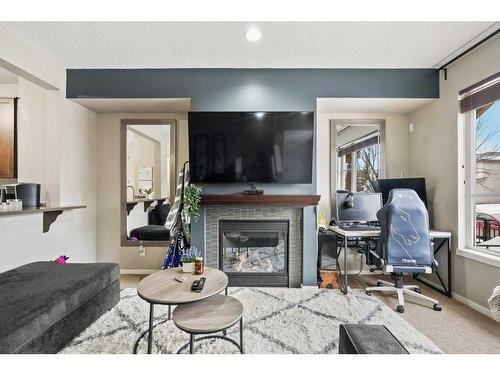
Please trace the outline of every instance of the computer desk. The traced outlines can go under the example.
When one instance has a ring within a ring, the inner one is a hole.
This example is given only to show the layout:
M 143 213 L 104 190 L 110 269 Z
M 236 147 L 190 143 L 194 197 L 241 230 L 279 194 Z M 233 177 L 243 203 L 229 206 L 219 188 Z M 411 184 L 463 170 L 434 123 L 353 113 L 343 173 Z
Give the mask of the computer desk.
M 342 239 L 343 245 L 339 251 L 337 240 L 336 245 L 335 253 L 337 260 L 337 271 L 339 272 L 341 284 L 341 289 L 344 294 L 348 293 L 347 284 L 348 269 L 347 258 L 348 240 L 360 239 L 377 241 L 380 234 L 380 230 L 366 231 L 359 231 L 342 229 L 337 226 L 329 226 L 329 229 L 334 232 L 334 234 Z M 451 232 L 439 231 L 430 229 L 429 233 L 431 240 L 435 239 L 440 240 L 439 244 L 434 244 L 434 254 L 437 254 L 443 247 L 446 243 L 447 251 L 447 267 L 448 271 L 447 278 L 447 286 L 443 281 L 438 269 L 436 270 L 436 274 L 443 289 L 437 287 L 420 277 L 420 274 L 413 274 L 413 278 L 438 291 L 446 295 L 451 298 L 452 294 L 451 263 Z M 344 269 L 343 275 L 338 261 L 342 248 L 344 251 Z

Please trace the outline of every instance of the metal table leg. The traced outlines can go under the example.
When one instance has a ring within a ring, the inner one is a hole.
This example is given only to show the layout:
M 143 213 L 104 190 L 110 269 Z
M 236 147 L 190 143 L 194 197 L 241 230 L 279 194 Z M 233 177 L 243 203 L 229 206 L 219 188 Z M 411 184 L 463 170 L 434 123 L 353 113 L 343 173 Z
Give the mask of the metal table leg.
M 190 354 L 193 354 L 193 351 L 195 335 L 194 334 L 190 334 Z
M 240 322 L 240 353 L 243 354 L 244 354 L 243 343 L 243 317 L 241 317 Z
M 225 291 L 225 295 L 228 295 L 228 288 L 226 285 Z M 227 330 L 223 330 L 223 336 L 226 336 L 227 334 Z
M 446 243 L 447 247 L 447 257 L 448 255 L 447 264 L 448 273 L 447 278 L 448 283 L 446 286 L 444 283 L 438 269 L 436 271 L 436 275 L 440 284 L 442 288 L 438 288 L 421 277 L 421 274 L 413 274 L 413 278 L 417 280 L 431 288 L 446 295 L 450 298 L 452 297 L 452 280 L 451 271 L 452 273 L 451 266 L 451 238 L 443 238 L 439 245 L 433 249 L 433 255 L 437 254 Z
M 341 289 L 342 293 L 346 294 L 348 293 L 347 284 L 347 245 L 348 241 L 346 236 L 342 236 L 343 238 L 343 244 L 340 249 L 340 251 L 337 251 L 338 247 L 338 243 L 336 241 L 336 250 L 337 260 L 336 264 L 337 270 L 339 274 L 339 278 L 341 286 Z M 343 273 L 339 264 L 339 257 L 342 251 L 342 247 L 343 248 L 344 254 L 344 270 Z
M 154 310 L 154 304 L 151 303 L 150 306 L 149 325 L 148 345 L 148 354 L 151 354 L 152 348 L 153 334 L 153 330 Z
M 348 292 L 348 287 L 347 274 L 348 270 L 347 257 L 347 243 L 348 245 L 347 237 L 344 237 L 344 273 L 343 278 L 344 276 L 343 288 L 342 292 L 345 294 L 349 293 Z
M 451 238 L 447 238 L 447 242 L 448 264 L 448 283 L 447 294 L 449 298 L 452 298 L 452 274 L 451 255 Z
M 171 320 L 171 305 L 168 305 L 168 320 Z

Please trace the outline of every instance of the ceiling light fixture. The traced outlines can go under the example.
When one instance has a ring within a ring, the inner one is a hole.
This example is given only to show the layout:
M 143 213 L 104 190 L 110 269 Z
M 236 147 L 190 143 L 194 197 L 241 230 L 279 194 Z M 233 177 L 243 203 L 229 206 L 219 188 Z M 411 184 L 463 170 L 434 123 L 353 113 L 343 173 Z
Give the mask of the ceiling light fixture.
M 255 27 L 250 27 L 244 34 L 246 39 L 251 42 L 255 42 L 261 39 L 262 35 L 260 31 L 260 30 Z

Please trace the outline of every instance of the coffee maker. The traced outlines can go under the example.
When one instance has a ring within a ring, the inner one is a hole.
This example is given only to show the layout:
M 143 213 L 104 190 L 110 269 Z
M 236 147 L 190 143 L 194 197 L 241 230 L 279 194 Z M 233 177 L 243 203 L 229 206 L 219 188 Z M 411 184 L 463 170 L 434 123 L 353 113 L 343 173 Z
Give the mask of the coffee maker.
M 36 208 L 40 207 L 40 197 L 41 185 L 34 183 L 16 183 L 14 184 L 3 185 L 0 189 L 0 202 L 5 202 L 9 199 L 18 199 L 22 201 L 23 207 L 32 208 Z

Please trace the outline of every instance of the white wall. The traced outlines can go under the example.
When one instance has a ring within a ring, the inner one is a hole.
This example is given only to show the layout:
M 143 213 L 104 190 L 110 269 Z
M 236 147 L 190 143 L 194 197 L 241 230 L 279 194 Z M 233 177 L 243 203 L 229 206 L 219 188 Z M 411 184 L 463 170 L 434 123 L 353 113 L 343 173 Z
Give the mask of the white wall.
M 500 38 L 496 37 L 484 44 L 449 67 L 447 81 L 441 74 L 440 87 L 440 99 L 410 115 L 415 131 L 409 136 L 409 170 L 411 174 L 425 176 L 428 188 L 431 192 L 434 207 L 433 211 L 434 227 L 444 230 L 450 230 L 453 234 L 453 248 L 465 246 L 464 214 L 459 212 L 459 207 L 465 201 L 461 159 L 462 141 L 460 127 L 464 125 L 459 122 L 457 97 L 460 90 L 500 71 Z M 491 294 L 494 286 L 500 285 L 500 269 L 477 261 L 453 255 L 453 288 L 455 293 L 482 306 L 487 307 L 487 299 Z
M 96 173 L 97 136 L 95 114 L 65 98 L 65 70 L 63 66 L 38 49 L 23 42 L 0 26 L 0 64 L 4 67 L 8 66 L 22 73 L 24 78 L 19 78 L 17 93 L 19 97 L 18 124 L 18 143 L 19 181 L 42 183 L 42 200 L 52 205 L 63 204 L 87 204 L 87 209 L 63 212 L 52 225 L 48 233 L 42 233 L 42 214 L 36 214 L 0 217 L 0 272 L 37 260 L 52 260 L 62 254 L 68 255 L 71 262 L 92 262 L 96 260 L 96 198 L 97 194 Z M 49 90 L 32 82 L 44 84 L 48 82 L 56 86 Z
M 127 135 L 127 185 L 133 186 L 137 195 L 140 189 L 138 176 L 139 168 L 146 167 L 152 167 L 153 175 L 152 187 L 156 195 L 158 193 L 157 186 L 161 179 L 160 163 L 157 164 L 155 159 L 156 149 L 160 147 L 159 143 L 136 133 L 132 131 L 128 130 Z M 131 188 L 126 192 L 131 195 L 132 193 Z M 135 199 L 132 197 L 126 198 L 130 200 Z M 160 159 L 159 152 L 158 153 L 158 159 Z
M 146 248 L 146 257 L 139 256 L 137 247 L 122 247 L 120 239 L 120 133 L 121 119 L 177 119 L 177 169 L 181 168 L 183 164 L 188 158 L 187 113 L 154 113 L 149 114 L 137 113 L 110 113 L 110 114 L 97 114 L 98 136 L 98 179 L 99 183 L 97 225 L 97 255 L 98 261 L 107 261 L 118 262 L 121 268 L 127 270 L 143 270 L 160 269 L 166 252 L 166 248 Z M 139 209 L 138 205 L 135 209 Z
M 386 145 L 385 149 L 386 169 L 386 177 L 393 177 L 408 176 L 408 127 L 409 119 L 407 116 L 387 113 L 320 113 L 317 114 L 317 128 L 316 132 L 317 148 L 317 194 L 321 195 L 321 199 L 318 207 L 318 212 L 326 215 L 328 220 L 330 217 L 330 120 L 335 119 L 382 119 L 386 121 Z
M 0 81 L 0 98 L 13 98 L 18 97 L 18 84 L 11 84 L 1 83 Z

